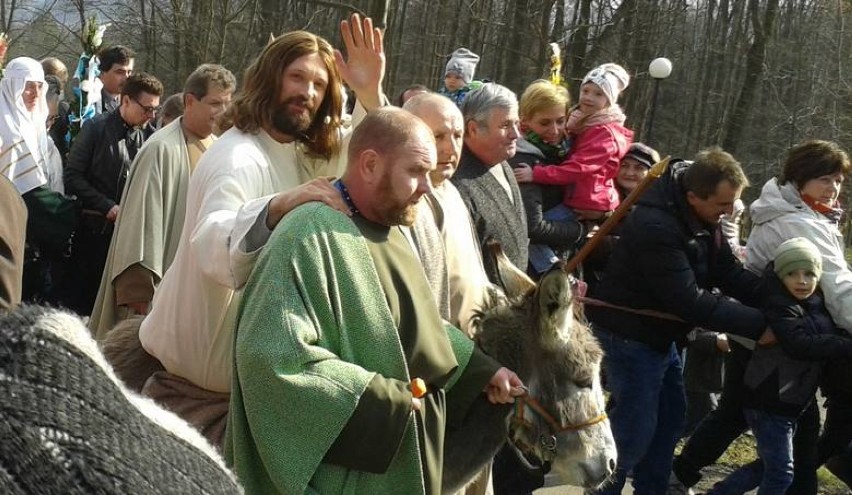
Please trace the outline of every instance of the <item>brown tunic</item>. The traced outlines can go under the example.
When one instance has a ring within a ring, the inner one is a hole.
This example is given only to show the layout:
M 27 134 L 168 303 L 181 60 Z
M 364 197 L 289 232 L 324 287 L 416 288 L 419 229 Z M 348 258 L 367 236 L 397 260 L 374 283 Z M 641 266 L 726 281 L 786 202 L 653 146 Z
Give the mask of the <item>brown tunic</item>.
M 20 302 L 25 238 L 26 231 L 27 211 L 24 202 L 15 186 L 4 176 L 0 176 L 0 312 L 9 311 Z

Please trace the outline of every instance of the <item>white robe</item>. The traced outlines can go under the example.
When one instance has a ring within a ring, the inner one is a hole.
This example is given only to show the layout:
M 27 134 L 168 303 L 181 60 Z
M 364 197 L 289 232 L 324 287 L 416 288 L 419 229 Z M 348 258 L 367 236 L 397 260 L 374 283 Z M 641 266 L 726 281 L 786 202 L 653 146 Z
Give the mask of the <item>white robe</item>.
M 308 158 L 297 143 L 280 144 L 263 131 L 253 136 L 233 128 L 221 136 L 202 156 L 190 181 L 184 227 L 175 259 L 156 291 L 150 313 L 143 321 L 139 337 L 144 348 L 161 362 L 170 373 L 180 376 L 205 389 L 217 392 L 229 392 L 231 387 L 233 340 L 237 310 L 241 293 L 239 289 L 244 285 L 260 251 L 271 233 L 265 226 L 266 207 L 273 195 L 296 187 L 318 176 L 340 176 L 346 164 L 345 148 L 330 161 Z M 364 116 L 364 109 L 357 104 L 356 117 Z
M 441 232 L 446 249 L 446 256 L 449 279 L 450 303 L 450 323 L 472 336 L 471 320 L 475 313 L 483 307 L 487 293 L 487 288 L 491 285 L 484 270 L 479 246 L 468 210 L 457 189 L 449 180 L 445 180 L 440 186 L 433 189 L 433 194 L 445 213 Z

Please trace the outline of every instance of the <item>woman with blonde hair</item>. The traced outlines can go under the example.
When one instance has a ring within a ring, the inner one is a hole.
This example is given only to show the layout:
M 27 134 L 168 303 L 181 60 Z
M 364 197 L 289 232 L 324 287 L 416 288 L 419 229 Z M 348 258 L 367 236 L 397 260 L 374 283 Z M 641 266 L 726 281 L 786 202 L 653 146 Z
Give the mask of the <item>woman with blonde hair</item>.
M 571 99 L 567 89 L 545 80 L 536 80 L 526 88 L 519 101 L 520 130 L 522 135 L 517 142 L 517 153 L 509 161 L 513 168 L 538 164 L 558 164 L 565 160 L 570 148 L 570 142 L 565 138 L 564 130 Z M 527 216 L 528 233 L 530 240 L 530 273 L 535 276 L 545 272 L 559 259 L 558 253 L 569 251 L 583 235 L 583 227 L 576 220 L 560 221 L 546 217 L 545 212 L 560 204 L 564 195 L 564 187 L 543 185 L 532 183 L 519 183 L 521 193 Z

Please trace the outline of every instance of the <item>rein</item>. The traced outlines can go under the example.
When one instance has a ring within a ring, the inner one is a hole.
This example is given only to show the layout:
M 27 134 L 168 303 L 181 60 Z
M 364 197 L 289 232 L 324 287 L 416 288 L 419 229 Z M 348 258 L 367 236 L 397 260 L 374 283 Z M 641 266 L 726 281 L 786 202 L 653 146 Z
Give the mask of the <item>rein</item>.
M 516 398 L 515 414 L 512 419 L 515 422 L 528 427 L 532 426 L 531 422 L 524 417 L 525 406 L 529 406 L 533 411 L 547 423 L 550 428 L 551 433 L 555 434 L 570 431 L 577 431 L 600 423 L 608 418 L 607 414 L 603 413 L 586 421 L 580 423 L 564 425 L 553 417 L 541 404 L 537 399 L 531 396 L 527 390 L 525 394 Z
M 605 421 L 609 416 L 604 412 L 595 417 L 580 423 L 570 424 L 563 424 L 547 411 L 537 399 L 530 395 L 529 391 L 525 386 L 523 395 L 516 397 L 515 411 L 511 419 L 512 423 L 530 428 L 533 426 L 531 421 L 525 417 L 526 405 L 537 415 L 546 422 L 550 430 L 550 436 L 540 434 L 539 441 L 544 455 L 539 460 L 542 466 L 549 468 L 549 464 L 556 456 L 557 439 L 555 435 L 568 431 L 577 431 L 587 428 Z M 520 440 L 514 440 L 510 439 L 509 443 L 515 443 L 517 448 L 521 453 L 536 456 L 535 452 L 533 447 Z

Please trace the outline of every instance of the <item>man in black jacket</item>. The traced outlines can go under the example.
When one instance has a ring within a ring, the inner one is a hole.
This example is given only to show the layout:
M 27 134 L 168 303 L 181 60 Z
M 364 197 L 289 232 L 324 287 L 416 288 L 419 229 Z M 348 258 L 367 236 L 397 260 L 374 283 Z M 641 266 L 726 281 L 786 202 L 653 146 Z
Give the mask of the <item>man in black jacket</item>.
M 117 109 L 97 116 L 85 124 L 74 141 L 64 173 L 66 194 L 77 196 L 82 204 L 83 216 L 73 241 L 72 259 L 73 273 L 67 278 L 74 287 L 68 289 L 66 305 L 81 315 L 90 314 L 98 290 L 103 269 L 129 167 L 142 144 L 154 131 L 151 121 L 155 116 L 164 89 L 160 81 L 147 73 L 138 73 L 130 77 L 122 90 L 121 103 Z
M 681 361 L 678 352 L 690 329 L 697 327 L 736 334 L 753 339 L 760 337 L 766 326 L 762 312 L 711 292 L 713 287 L 741 301 L 759 305 L 759 278 L 742 267 L 723 238 L 719 223 L 720 216 L 730 212 L 748 181 L 739 164 L 731 155 L 715 147 L 698 153 L 694 162 L 676 162 L 643 197 L 622 225 L 622 234 L 594 295 L 611 306 L 587 306 L 586 312 L 605 351 L 605 366 L 612 407 L 609 414 L 618 451 L 618 464 L 614 482 L 600 492 L 606 494 L 620 494 L 628 472 L 633 471 L 633 486 L 636 494 L 662 494 L 667 490 L 674 450 L 685 422 L 685 403 Z M 652 310 L 669 315 L 662 318 L 638 314 L 633 310 Z

